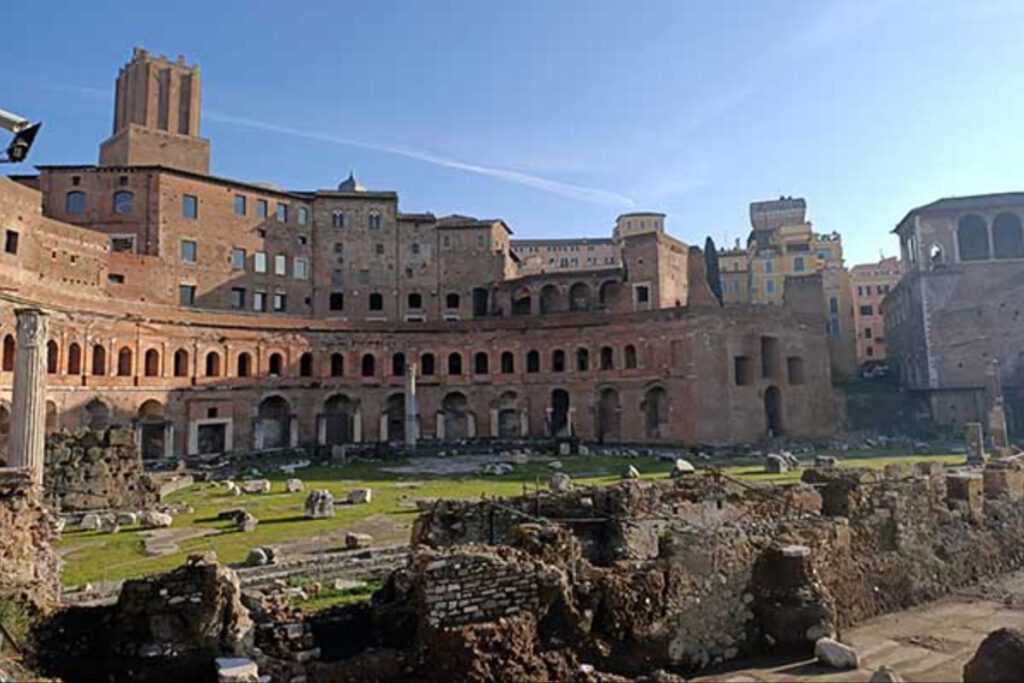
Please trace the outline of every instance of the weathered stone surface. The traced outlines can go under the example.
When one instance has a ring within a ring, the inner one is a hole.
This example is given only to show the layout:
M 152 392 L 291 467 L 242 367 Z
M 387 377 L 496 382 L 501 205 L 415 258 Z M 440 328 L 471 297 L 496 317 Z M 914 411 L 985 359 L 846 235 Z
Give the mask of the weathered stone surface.
M 252 514 L 246 511 L 243 514 L 236 518 L 236 529 L 243 532 L 254 532 L 258 524 L 258 519 Z
M 695 467 L 688 461 L 682 458 L 677 458 L 674 462 L 670 475 L 672 478 L 676 478 L 692 474 L 696 472 Z
M 347 549 L 357 549 L 370 547 L 373 542 L 373 538 L 371 535 L 362 533 L 348 532 L 345 537 L 345 544 Z
M 873 672 L 867 683 L 904 683 L 904 679 L 893 669 L 887 666 L 882 665 Z
M 623 472 L 622 479 L 640 479 L 640 473 L 635 466 L 631 465 Z
M 291 478 L 286 481 L 286 491 L 290 493 L 300 492 L 304 490 L 304 484 L 302 480 L 295 478 Z
M 100 517 L 100 531 L 109 534 L 117 534 L 120 530 L 120 525 L 118 524 L 117 517 L 113 514 L 107 514 Z
M 372 498 L 372 490 L 368 488 L 363 488 L 361 489 L 356 489 L 348 492 L 346 499 L 349 504 L 367 504 L 371 502 Z
M 81 517 L 80 528 L 89 531 L 96 531 L 100 529 L 102 524 L 101 516 L 96 513 L 87 513 Z
M 150 510 L 140 512 L 139 519 L 140 524 L 145 528 L 164 528 L 172 526 L 173 522 L 173 517 L 168 514 Z
M 963 679 L 965 683 L 1001 683 L 1020 680 L 1024 666 L 1024 632 L 1013 628 L 1001 628 L 992 632 L 982 641 L 974 655 L 963 668 Z
M 830 638 L 821 638 L 814 644 L 814 656 L 822 663 L 833 668 L 842 669 L 856 669 L 859 665 L 858 653 L 851 647 Z
M 257 683 L 260 679 L 258 667 L 253 660 L 246 658 L 217 658 L 215 661 L 218 683 Z
M 255 547 L 250 550 L 245 561 L 245 566 L 261 566 L 269 564 L 269 559 L 265 550 L 260 547 Z
M 28 469 L 15 470 L 0 468 L 0 600 L 27 603 L 46 611 L 56 605 L 59 594 L 59 561 L 54 545 L 58 537 L 57 520 L 52 509 L 43 499 L 41 489 L 32 482 Z
M 115 519 L 120 526 L 133 526 L 138 524 L 138 517 L 136 513 L 132 512 L 119 512 L 115 514 Z
M 240 487 L 233 481 L 227 481 L 225 487 L 225 491 L 227 495 L 234 496 L 238 496 L 242 495 L 242 491 Z
M 789 463 L 780 454 L 768 454 L 764 461 L 764 472 L 771 474 L 782 474 L 789 471 Z
M 307 496 L 304 507 L 306 516 L 311 519 L 332 518 L 335 514 L 334 504 L 335 502 L 333 494 L 328 489 L 313 489 Z
M 572 482 L 571 478 L 568 474 L 561 472 L 556 472 L 552 474 L 549 483 L 550 489 L 555 492 L 562 493 L 569 491 L 572 486 Z
M 271 481 L 264 479 L 256 479 L 242 482 L 240 486 L 242 491 L 247 494 L 265 494 L 271 492 Z
M 47 436 L 46 443 L 44 484 L 47 491 L 58 499 L 62 510 L 117 509 L 151 507 L 158 502 L 158 488 L 151 477 L 143 471 L 141 457 L 135 445 L 134 430 L 110 429 L 105 431 L 84 430 L 73 434 L 58 432 Z

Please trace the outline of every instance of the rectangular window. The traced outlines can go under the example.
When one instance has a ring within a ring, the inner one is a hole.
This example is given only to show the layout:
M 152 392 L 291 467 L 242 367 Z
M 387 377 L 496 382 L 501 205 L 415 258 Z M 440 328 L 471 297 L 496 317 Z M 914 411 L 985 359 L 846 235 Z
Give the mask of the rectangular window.
M 787 357 L 787 376 L 789 385 L 801 385 L 805 383 L 805 379 L 803 358 L 796 356 Z
M 181 240 L 181 261 L 187 263 L 196 263 L 197 257 L 197 243 L 192 240 Z
M 381 227 L 381 215 L 375 212 L 371 212 L 368 216 L 368 228 L 371 230 L 379 230 Z
M 253 295 L 253 310 L 259 312 L 265 312 L 267 309 L 267 293 L 263 291 L 255 291 Z
M 257 199 L 256 204 L 256 216 L 262 218 L 266 218 L 268 213 L 268 204 L 267 200 L 261 199 Z
M 344 309 L 344 294 L 341 292 L 331 292 L 329 299 L 329 309 L 333 311 L 339 311 Z
M 299 207 L 297 211 L 297 220 L 300 225 L 304 225 L 308 224 L 309 211 L 307 207 Z
M 770 274 L 774 272 L 774 265 L 772 259 L 767 259 L 764 263 L 764 272 Z
M 287 267 L 287 257 L 283 254 L 276 254 L 274 261 L 274 271 L 276 275 L 286 275 Z
M 241 310 L 245 308 L 246 291 L 245 288 L 233 287 L 231 290 L 231 307 L 237 310 Z
M 110 252 L 134 253 L 135 249 L 135 235 L 126 235 L 124 236 L 111 236 L 110 241 Z
M 246 250 L 241 248 L 234 248 L 232 251 L 232 257 L 231 261 L 233 270 L 244 270 L 246 266 Z
M 293 275 L 295 279 L 308 279 L 309 275 L 309 264 L 306 258 L 295 257 L 293 260 Z
M 775 292 L 775 283 L 774 279 L 769 279 L 765 281 L 765 293 L 771 294 Z
M 114 284 L 124 284 L 125 280 L 125 276 L 123 274 L 109 273 L 108 276 L 108 282 Z
M 873 315 L 873 306 L 869 305 L 865 305 L 860 307 L 860 314 L 863 316 L 869 316 Z
M 331 283 L 332 281 L 332 287 L 337 288 L 341 288 L 343 285 L 343 270 L 339 269 L 336 269 L 332 271 Z
M 358 282 L 361 284 L 369 284 L 369 270 L 363 269 L 358 272 Z
M 254 253 L 253 257 L 254 259 L 253 263 L 254 271 L 257 273 L 263 273 L 267 272 L 267 256 L 266 252 L 259 251 Z
M 282 312 L 286 310 L 286 294 L 279 292 L 275 292 L 273 298 L 273 304 L 275 312 Z
M 735 385 L 740 386 L 749 385 L 753 383 L 753 370 L 752 361 L 749 356 L 736 356 L 734 359 L 734 373 Z
M 299 235 L 297 238 L 297 244 L 300 246 L 307 246 L 308 244 L 308 237 L 304 235 Z
M 196 219 L 198 216 L 198 199 L 196 196 L 185 194 L 187 195 L 183 195 L 182 212 L 183 217 L 189 219 Z
M 645 303 L 649 302 L 650 297 L 649 290 L 648 286 L 636 286 L 636 298 L 638 303 Z
M 375 254 L 378 255 L 383 255 L 385 250 L 383 244 L 376 244 L 375 247 Z
M 234 211 L 236 215 L 246 215 L 247 204 L 245 195 L 235 195 L 234 200 Z
M 411 254 L 416 255 L 420 254 L 420 247 L 419 243 L 411 243 L 410 248 Z
M 866 356 L 870 357 L 874 356 L 873 347 L 869 346 L 867 346 L 865 350 Z
M 873 333 L 872 328 L 870 327 L 865 327 L 864 332 L 864 338 L 867 339 L 872 339 Z
M 805 263 L 803 257 L 794 257 L 794 272 L 804 272 L 805 268 Z
M 278 203 L 276 209 L 276 218 L 277 222 L 287 222 L 288 218 L 288 205 L 283 203 Z
M 181 305 L 190 306 L 194 305 L 195 301 L 196 288 L 195 285 L 187 285 L 183 284 L 179 286 L 179 300 Z
M 838 314 L 838 301 L 836 297 L 830 297 L 829 304 L 829 310 L 830 314 L 834 315 Z

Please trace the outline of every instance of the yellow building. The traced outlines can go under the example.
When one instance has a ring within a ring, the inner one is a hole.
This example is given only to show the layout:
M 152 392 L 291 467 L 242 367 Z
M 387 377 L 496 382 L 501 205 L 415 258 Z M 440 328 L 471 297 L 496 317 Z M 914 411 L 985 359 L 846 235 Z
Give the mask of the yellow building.
M 721 268 L 726 292 L 725 303 L 747 302 L 780 306 L 783 301 L 786 278 L 821 273 L 834 377 L 844 378 L 853 374 L 856 362 L 856 336 L 850 275 L 844 265 L 841 235 L 835 232 L 824 234 L 815 233 L 812 225 L 806 218 L 806 203 L 803 198 L 781 197 L 777 200 L 750 203 L 751 230 L 745 253 L 737 249 L 720 252 L 720 263 L 727 261 Z M 741 259 L 745 259 L 747 290 L 745 296 L 741 287 L 732 281 L 743 277 L 744 265 L 740 264 Z M 726 272 L 734 272 L 727 285 Z

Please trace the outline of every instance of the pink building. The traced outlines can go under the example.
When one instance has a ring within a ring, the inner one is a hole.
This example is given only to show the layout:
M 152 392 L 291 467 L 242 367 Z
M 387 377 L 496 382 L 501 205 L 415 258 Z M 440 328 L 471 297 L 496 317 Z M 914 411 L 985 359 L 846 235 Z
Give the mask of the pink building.
M 856 358 L 859 366 L 872 361 L 885 361 L 886 355 L 885 332 L 883 306 L 885 297 L 899 282 L 902 272 L 899 260 L 895 257 L 882 258 L 878 263 L 856 265 L 851 270 L 851 280 L 854 302 L 854 319 L 856 331 Z

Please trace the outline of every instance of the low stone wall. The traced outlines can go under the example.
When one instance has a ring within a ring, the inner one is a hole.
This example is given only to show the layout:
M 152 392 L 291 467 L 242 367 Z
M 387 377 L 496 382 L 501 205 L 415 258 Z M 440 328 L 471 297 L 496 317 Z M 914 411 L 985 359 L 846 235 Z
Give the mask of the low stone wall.
M 6 468 L 0 468 L 0 599 L 27 602 L 45 610 L 56 605 L 59 598 L 59 561 L 53 546 L 58 535 L 56 515 L 42 502 L 40 489 L 32 484 L 27 470 Z
M 47 496 L 64 511 L 106 509 L 145 509 L 153 506 L 159 501 L 159 492 L 156 485 L 144 470 L 132 430 L 115 428 L 104 431 L 81 430 L 74 433 L 55 433 L 47 437 L 45 453 L 45 474 L 44 479 Z

